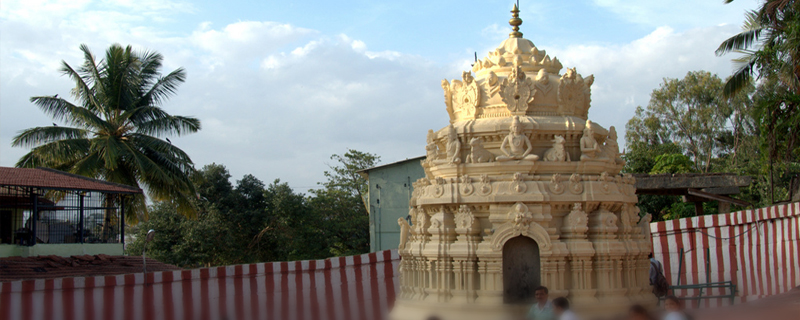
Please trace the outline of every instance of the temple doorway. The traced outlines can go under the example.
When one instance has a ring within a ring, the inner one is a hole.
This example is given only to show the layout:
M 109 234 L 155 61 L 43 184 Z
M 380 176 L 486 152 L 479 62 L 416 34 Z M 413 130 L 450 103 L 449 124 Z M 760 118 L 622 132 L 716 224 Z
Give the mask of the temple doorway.
M 522 236 L 518 236 L 507 241 L 503 247 L 503 273 L 504 295 L 504 302 L 508 304 L 525 304 L 532 303 L 534 296 L 534 289 L 541 285 L 540 260 L 539 246 L 533 239 Z

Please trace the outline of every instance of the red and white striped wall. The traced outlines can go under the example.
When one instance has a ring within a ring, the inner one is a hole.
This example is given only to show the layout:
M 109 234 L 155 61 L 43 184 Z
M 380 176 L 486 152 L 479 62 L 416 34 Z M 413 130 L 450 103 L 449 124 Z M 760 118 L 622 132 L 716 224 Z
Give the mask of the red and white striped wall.
M 800 203 L 792 203 L 751 210 L 747 210 L 726 214 L 711 215 L 651 223 L 654 256 L 663 263 L 666 277 L 671 284 L 697 284 L 711 282 L 731 281 L 737 285 L 739 301 L 747 301 L 785 292 L 800 285 L 800 243 L 798 239 L 800 232 Z M 720 301 L 706 301 L 705 305 L 717 305 L 727 303 L 721 299 L 716 299 Z M 682 269 L 679 257 L 681 248 L 685 251 Z M 692 292 L 678 292 L 677 295 L 696 295 L 697 291 Z M 706 264 L 707 249 L 709 249 L 710 256 Z M 714 290 L 712 294 L 719 294 L 720 290 Z
M 210 320 L 287 319 L 340 320 L 384 319 L 393 304 L 399 283 L 396 271 L 400 260 L 395 249 L 357 256 L 342 257 L 325 260 L 268 263 L 168 272 L 107 276 L 18 281 L 0 283 L 0 320 L 84 320 L 114 319 L 125 320 L 157 320 L 190 319 Z M 663 262 L 666 276 L 671 284 L 695 284 L 707 282 L 732 281 L 738 285 L 740 300 L 750 300 L 787 291 L 800 284 L 800 202 L 753 210 L 660 222 L 651 224 L 655 257 Z M 686 250 L 682 271 L 679 276 L 679 248 Z M 706 277 L 706 248 L 711 249 L 707 267 L 711 277 Z M 722 304 L 721 300 L 708 303 Z M 678 293 L 691 295 L 697 292 Z
M 400 261 L 395 249 L 368 254 L 312 261 L 266 263 L 169 272 L 112 276 L 84 277 L 6 282 L 0 284 L 0 320 L 54 319 L 59 320 L 97 320 L 101 319 L 144 320 L 198 319 L 202 320 L 247 319 L 332 319 L 384 319 L 394 302 L 397 285 L 396 270 Z

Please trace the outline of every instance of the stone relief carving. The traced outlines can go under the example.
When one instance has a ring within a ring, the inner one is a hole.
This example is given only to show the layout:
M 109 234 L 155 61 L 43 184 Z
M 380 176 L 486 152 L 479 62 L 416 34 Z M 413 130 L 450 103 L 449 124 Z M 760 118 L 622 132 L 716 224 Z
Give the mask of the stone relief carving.
M 536 90 L 532 80 L 528 78 L 518 65 L 517 67 L 512 68 L 511 74 L 507 78 L 503 80 L 502 86 L 500 94 L 503 102 L 506 103 L 508 110 L 514 115 L 524 115 L 528 109 L 528 105 L 533 102 L 535 91 Z
M 462 74 L 462 81 L 453 81 L 455 89 L 453 93 L 452 104 L 453 112 L 456 114 L 462 113 L 464 117 L 474 117 L 480 98 L 480 91 L 470 72 L 464 71 Z
M 618 138 L 616 130 L 614 126 L 610 126 L 608 131 L 608 135 L 605 141 L 603 148 L 604 153 L 607 158 L 613 163 L 619 165 L 624 165 L 625 161 L 620 157 L 619 147 L 617 141 Z
M 455 129 L 452 124 L 447 127 L 447 134 L 445 143 L 446 151 L 446 159 L 435 160 L 434 163 L 440 164 L 444 163 L 455 164 L 461 164 L 461 143 L 458 137 L 457 133 Z
M 583 190 L 583 185 L 581 182 L 581 177 L 578 173 L 574 173 L 570 176 L 569 181 L 569 186 L 570 192 L 577 195 L 582 193 L 584 189 Z
M 441 86 L 444 92 L 444 98 L 447 112 L 449 116 L 451 124 L 455 119 L 454 111 L 453 109 L 452 96 L 451 83 L 445 79 L 441 81 Z
M 473 233 L 472 231 L 480 231 L 475 226 L 477 221 L 474 216 L 472 210 L 469 205 L 461 205 L 456 213 L 454 220 L 456 228 L 456 232 L 460 234 Z
M 494 71 L 490 71 L 487 77 L 487 91 L 489 92 L 489 96 L 491 97 L 495 95 L 499 92 L 501 88 L 500 84 L 501 84 L 498 77 Z
M 417 198 L 421 196 L 424 196 L 425 194 L 426 187 L 430 185 L 430 181 L 426 178 L 421 178 L 416 181 L 412 183 L 412 185 L 414 189 L 412 192 L 412 198 Z
M 489 176 L 486 174 L 482 174 L 480 178 L 479 193 L 480 195 L 485 196 L 491 194 L 492 190 L 491 182 Z
M 590 120 L 587 120 L 584 130 L 583 135 L 580 140 L 580 149 L 582 154 L 580 159 L 581 161 L 592 160 L 596 159 L 601 151 L 600 146 L 594 137 L 594 133 L 591 124 Z
M 486 150 L 483 146 L 482 140 L 477 137 L 473 137 L 469 143 L 471 148 L 466 160 L 467 163 L 483 163 L 492 162 L 495 160 L 495 156 L 490 151 Z
M 544 157 L 544 161 L 559 161 L 561 162 L 566 161 L 570 161 L 570 157 L 569 153 L 565 150 L 565 143 L 566 141 L 562 135 L 556 135 L 552 141 L 554 146 L 546 151 Z
M 460 188 L 461 194 L 464 196 L 468 196 L 472 194 L 474 191 L 474 187 L 473 187 L 471 178 L 466 174 L 465 174 L 460 177 L 459 176 Z
M 441 177 L 436 177 L 438 178 L 435 178 L 433 186 L 434 186 L 433 192 L 433 196 L 437 198 L 441 197 L 444 193 L 444 185 L 446 184 L 446 180 L 445 179 Z
M 429 129 L 426 140 L 427 144 L 426 145 L 426 159 L 428 162 L 432 162 L 438 158 L 438 146 L 435 140 L 435 134 L 433 130 Z
M 549 95 L 550 91 L 553 89 L 554 85 L 550 80 L 549 73 L 544 69 L 540 69 L 537 75 L 535 83 L 536 90 L 540 92 L 545 96 Z
M 563 225 L 561 229 L 563 233 L 574 234 L 585 234 L 588 230 L 588 217 L 587 213 L 583 209 L 581 203 L 574 203 L 572 209 L 569 214 L 565 216 Z
M 512 222 L 515 229 L 519 232 L 528 229 L 528 227 L 533 220 L 533 216 L 526 205 L 520 202 L 518 202 L 512 207 L 512 211 L 507 214 L 507 219 Z
M 562 194 L 565 190 L 564 184 L 562 183 L 562 179 L 561 174 L 557 173 L 552 175 L 549 187 L 550 191 L 554 194 Z
M 603 171 L 599 177 L 600 185 L 604 193 L 608 193 L 610 192 L 610 188 L 609 181 L 612 179 L 607 171 Z
M 521 124 L 518 116 L 514 116 L 511 124 L 509 134 L 506 136 L 501 144 L 501 150 L 505 155 L 497 156 L 497 161 L 526 160 L 534 161 L 540 158 L 536 155 L 531 153 L 532 149 L 532 145 L 528 137 L 523 132 Z
M 409 233 L 409 231 L 411 227 L 407 220 L 403 218 L 398 218 L 398 224 L 400 227 L 400 241 L 398 247 L 401 250 L 405 248 L 408 239 Z
M 589 107 L 590 101 L 590 87 L 595 78 L 591 75 L 585 79 L 577 73 L 575 68 L 568 68 L 560 80 L 558 95 L 559 110 L 561 114 L 585 117 Z
M 592 226 L 591 230 L 593 234 L 608 237 L 615 237 L 615 234 L 618 230 L 617 222 L 618 218 L 616 214 L 604 208 L 600 208 L 595 212 L 593 213 L 592 222 Z
M 414 229 L 418 235 L 424 235 L 428 227 L 429 221 L 427 214 L 422 207 L 418 207 L 415 211 L 416 212 L 416 216 Z
M 523 174 L 519 172 L 515 172 L 512 178 L 512 181 L 510 185 L 510 189 L 515 192 L 518 193 L 525 193 L 527 190 L 527 186 L 523 178 Z

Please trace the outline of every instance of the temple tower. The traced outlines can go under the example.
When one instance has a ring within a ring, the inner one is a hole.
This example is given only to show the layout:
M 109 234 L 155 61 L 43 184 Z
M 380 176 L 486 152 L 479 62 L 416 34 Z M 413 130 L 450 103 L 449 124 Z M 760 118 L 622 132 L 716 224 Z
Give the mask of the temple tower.
M 451 122 L 441 130 L 427 132 L 427 158 L 421 162 L 427 176 L 415 182 L 410 207 L 411 224 L 400 218 L 402 239 L 399 246 L 401 286 L 391 318 L 398 320 L 423 320 L 434 314 L 445 320 L 498 319 L 510 318 L 526 310 L 533 301 L 533 287 L 546 285 L 552 296 L 567 296 L 579 311 L 603 314 L 622 312 L 632 303 L 655 304 L 648 281 L 649 217 L 640 219 L 633 177 L 619 174 L 625 163 L 620 157 L 615 127 L 606 128 L 588 119 L 594 76 L 582 77 L 575 68 L 563 70 L 561 62 L 522 37 L 518 7 L 514 6 L 511 35 L 484 59 L 476 61 L 471 71 L 464 71 L 460 80 L 442 81 L 446 109 Z

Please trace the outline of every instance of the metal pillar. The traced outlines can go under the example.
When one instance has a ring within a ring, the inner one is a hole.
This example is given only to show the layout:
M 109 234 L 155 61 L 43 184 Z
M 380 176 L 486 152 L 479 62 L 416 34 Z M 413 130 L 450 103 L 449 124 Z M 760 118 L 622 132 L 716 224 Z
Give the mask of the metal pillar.
M 31 237 L 30 241 L 28 245 L 32 246 L 36 244 L 36 239 L 38 219 L 38 193 L 36 193 L 35 189 L 31 189 L 32 193 L 31 197 L 33 202 L 32 204 L 31 223 Z
M 84 243 L 84 229 L 85 225 L 84 216 L 84 199 L 85 195 L 82 191 L 79 194 L 79 226 L 78 231 L 79 243 Z

